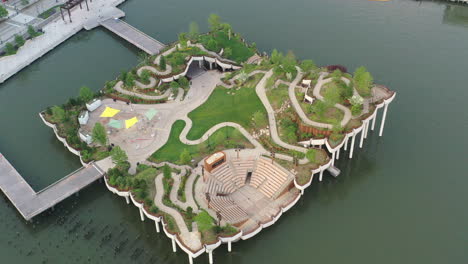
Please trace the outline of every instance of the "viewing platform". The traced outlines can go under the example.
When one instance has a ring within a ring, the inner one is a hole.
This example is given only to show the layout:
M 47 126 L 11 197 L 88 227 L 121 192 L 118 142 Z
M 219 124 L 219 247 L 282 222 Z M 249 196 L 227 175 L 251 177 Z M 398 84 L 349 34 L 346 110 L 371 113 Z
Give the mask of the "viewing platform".
M 149 54 L 152 55 L 158 54 L 165 46 L 165 45 L 132 26 L 125 22 L 119 19 L 111 18 L 100 22 L 101 25 L 122 38 Z
M 31 187 L 2 154 L 0 154 L 0 188 L 24 218 L 29 221 L 34 217 L 45 211 L 89 185 L 104 175 L 104 171 L 94 163 L 92 163 L 73 172 L 47 187 L 36 193 Z

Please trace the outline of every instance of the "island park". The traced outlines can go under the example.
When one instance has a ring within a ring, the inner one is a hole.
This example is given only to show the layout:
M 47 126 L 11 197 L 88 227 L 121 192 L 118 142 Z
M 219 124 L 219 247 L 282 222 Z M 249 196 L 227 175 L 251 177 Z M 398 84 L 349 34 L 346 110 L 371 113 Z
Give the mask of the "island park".
M 209 17 L 210 32 L 201 35 L 196 24 L 191 24 L 189 32 L 179 34 L 177 42 L 163 47 L 157 54 L 145 56 L 138 66 L 110 81 L 96 94 L 86 87 L 81 88 L 77 97 L 60 106 L 53 106 L 43 111 L 40 116 L 72 152 L 80 156 L 83 165 L 96 164 L 101 171 L 105 172 L 104 181 L 109 190 L 137 207 L 142 221 L 147 219 L 155 222 L 156 232 L 162 231 L 170 238 L 174 252 L 178 247 L 188 254 L 190 262 L 204 252 L 208 253 L 209 263 L 213 262 L 212 252 L 223 243 L 227 243 L 229 252 L 233 242 L 249 239 L 273 224 L 299 200 L 307 187 L 323 178 L 325 171 L 337 178 L 341 170 L 335 166 L 335 161 L 346 156 L 352 158 L 356 148 L 364 148 L 364 141 L 376 127 L 378 113 L 383 111 L 378 132 L 382 136 L 389 103 L 395 98 L 395 93 L 384 86 L 375 84 L 371 75 L 363 66 L 350 74 L 345 67 L 338 65 L 319 67 L 310 60 L 298 61 L 292 52 L 284 54 L 275 50 L 269 55 L 258 52 L 254 43 L 248 43 L 226 23 L 222 22 L 217 15 Z

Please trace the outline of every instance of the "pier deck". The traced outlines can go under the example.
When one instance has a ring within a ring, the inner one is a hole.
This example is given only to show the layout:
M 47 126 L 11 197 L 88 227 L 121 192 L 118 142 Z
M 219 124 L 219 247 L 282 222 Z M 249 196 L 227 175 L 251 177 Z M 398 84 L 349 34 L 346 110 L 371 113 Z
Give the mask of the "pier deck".
M 139 48 L 149 54 L 152 55 L 158 54 L 165 46 L 165 45 L 144 33 L 125 22 L 119 19 L 110 18 L 104 21 L 101 21 L 100 24 L 112 32 L 116 34 Z
M 36 193 L 31 187 L 16 170 L 2 154 L 0 154 L 0 188 L 24 218 L 28 220 L 52 207 L 70 196 L 74 194 L 103 176 L 103 172 L 96 164 L 92 163 L 86 167 L 82 167 L 42 190 Z

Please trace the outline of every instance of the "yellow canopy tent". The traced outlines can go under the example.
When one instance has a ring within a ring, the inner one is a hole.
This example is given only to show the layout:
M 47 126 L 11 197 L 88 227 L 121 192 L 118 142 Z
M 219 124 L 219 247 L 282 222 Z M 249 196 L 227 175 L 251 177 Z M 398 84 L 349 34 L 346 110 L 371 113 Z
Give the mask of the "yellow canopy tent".
M 137 117 L 133 117 L 133 118 L 126 120 L 125 121 L 125 125 L 127 129 L 131 127 L 137 123 L 138 121 Z
M 100 117 L 112 117 L 116 115 L 116 114 L 120 112 L 120 110 L 109 107 L 106 107 L 102 114 L 101 113 Z

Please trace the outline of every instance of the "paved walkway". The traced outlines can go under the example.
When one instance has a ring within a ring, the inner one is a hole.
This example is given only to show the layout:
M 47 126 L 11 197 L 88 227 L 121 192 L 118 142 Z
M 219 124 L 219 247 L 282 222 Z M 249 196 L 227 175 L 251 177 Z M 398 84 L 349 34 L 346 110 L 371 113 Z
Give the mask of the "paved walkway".
M 317 98 L 322 101 L 325 101 L 324 97 L 320 93 L 322 86 L 332 81 L 332 78 L 323 79 L 328 75 L 328 73 L 322 72 L 319 77 L 318 81 L 313 90 L 313 95 Z M 346 125 L 352 117 L 352 113 L 348 108 L 338 103 L 333 106 L 344 112 L 344 116 L 340 124 L 342 127 L 346 126 Z M 342 77 L 342 80 L 347 84 L 351 83 L 350 82 L 347 78 Z
M 297 84 L 299 80 L 301 80 L 303 75 L 301 70 L 298 66 L 296 68 L 298 72 L 297 76 L 293 83 L 290 84 L 288 90 L 290 99 L 293 106 L 295 110 L 298 114 L 302 121 L 308 125 L 323 128 L 332 129 L 332 125 L 324 123 L 314 121 L 309 119 L 303 110 L 298 101 L 295 93 L 295 89 Z M 317 83 L 316 88 L 320 81 L 321 81 L 322 75 L 320 75 L 319 80 Z M 322 99 L 320 100 L 323 100 L 323 96 Z M 315 92 L 315 87 L 314 90 Z
M 123 86 L 123 82 L 122 81 L 118 81 L 114 87 L 114 89 L 120 93 L 131 96 L 139 97 L 140 98 L 150 100 L 158 100 L 163 99 L 169 97 L 172 92 L 172 90 L 171 89 L 167 89 L 165 93 L 161 95 L 155 96 L 138 93 L 127 90 L 122 87 Z
M 0 188 L 24 218 L 24 219 L 29 220 L 79 191 L 103 176 L 104 171 L 95 164 L 92 163 L 73 172 L 47 187 L 39 192 L 35 192 L 16 170 L 8 161 L 5 157 L 0 154 Z
M 178 227 L 180 231 L 180 236 L 186 245 L 193 249 L 197 249 L 201 248 L 201 241 L 200 236 L 198 232 L 189 232 L 186 224 L 183 218 L 179 212 L 175 209 L 171 207 L 164 205 L 162 201 L 164 194 L 164 189 L 162 180 L 163 178 L 163 174 L 159 174 L 155 179 L 156 193 L 154 200 L 155 205 L 161 210 L 171 215 L 175 220 Z
M 198 212 L 199 208 L 194 200 L 193 191 L 193 186 L 196 176 L 201 174 L 201 171 L 198 169 L 193 170 L 190 166 L 184 165 L 178 165 L 167 162 L 155 163 L 148 161 L 144 161 L 143 163 L 150 166 L 159 167 L 166 165 L 176 169 L 181 170 L 181 173 L 177 175 L 173 173 L 174 185 L 172 191 L 170 195 L 170 200 L 185 210 L 189 205 L 195 211 L 193 212 Z M 177 196 L 177 190 L 179 189 L 181 176 L 185 175 L 186 171 L 191 171 L 186 183 L 185 190 L 186 202 L 180 201 Z
M 152 55 L 159 53 L 159 51 L 165 47 L 165 45 L 144 33 L 132 26 L 122 20 L 113 18 L 110 18 L 100 22 L 100 24 L 117 35 L 149 54 Z
M 51 50 L 84 28 L 84 26 L 92 21 L 96 21 L 100 16 L 108 15 L 115 16 L 114 11 L 119 10 L 114 7 L 125 0 L 96 0 L 92 2 L 88 2 L 90 10 L 76 8 L 72 10 L 72 14 L 73 24 L 58 18 L 43 28 L 44 34 L 26 42 L 25 45 L 18 50 L 17 54 L 11 56 L 7 56 L 0 59 L 0 83 L 1 83 Z
M 265 89 L 267 79 L 271 77 L 273 73 L 273 70 L 269 70 L 259 82 L 256 87 L 256 92 L 265 107 L 267 111 L 270 131 L 270 135 L 273 141 L 277 144 L 284 148 L 301 152 L 305 153 L 308 149 L 297 146 L 291 145 L 287 143 L 282 141 L 278 135 L 277 126 L 274 110 L 271 105 L 267 97 Z M 299 73 L 293 83 L 297 83 L 298 81 Z

